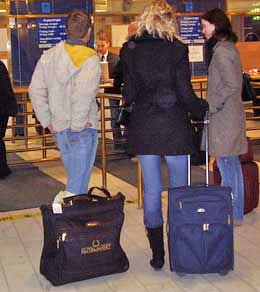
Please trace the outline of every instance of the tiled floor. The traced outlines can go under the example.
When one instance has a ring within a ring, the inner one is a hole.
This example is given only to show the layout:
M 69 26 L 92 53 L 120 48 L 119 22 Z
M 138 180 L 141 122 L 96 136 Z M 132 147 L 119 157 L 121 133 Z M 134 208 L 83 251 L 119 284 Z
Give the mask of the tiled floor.
M 136 204 L 128 203 L 125 207 L 126 217 L 122 232 L 122 245 L 128 255 L 130 263 L 130 269 L 126 273 L 88 280 L 59 287 L 53 287 L 39 272 L 39 262 L 43 239 L 42 224 L 38 209 L 0 213 L 0 292 L 26 292 L 51 291 L 74 292 L 108 292 L 112 291 L 129 292 L 142 292 L 146 291 L 153 292 L 179 292 L 183 291 L 192 292 L 215 292 L 219 291 L 226 292 L 247 292 L 260 291 L 260 214 L 256 211 L 246 216 L 244 225 L 235 229 L 235 269 L 226 276 L 212 275 L 191 275 L 180 277 L 170 271 L 167 257 L 166 264 L 162 271 L 156 272 L 149 266 L 150 253 L 142 222 L 142 210 L 136 208 Z M 123 192 L 129 200 L 137 199 L 137 189 L 113 176 L 109 175 L 108 179 L 109 189 L 113 195 L 119 191 Z M 59 180 L 65 183 L 65 174 L 62 166 L 57 167 L 57 163 L 42 163 L 38 166 L 45 172 Z M 95 168 L 91 180 L 91 185 L 101 185 L 101 171 Z M 29 218 L 25 218 L 20 214 L 33 214 L 34 216 Z M 164 199 L 164 212 L 166 211 L 166 200 Z M 9 216 L 13 215 L 13 221 Z

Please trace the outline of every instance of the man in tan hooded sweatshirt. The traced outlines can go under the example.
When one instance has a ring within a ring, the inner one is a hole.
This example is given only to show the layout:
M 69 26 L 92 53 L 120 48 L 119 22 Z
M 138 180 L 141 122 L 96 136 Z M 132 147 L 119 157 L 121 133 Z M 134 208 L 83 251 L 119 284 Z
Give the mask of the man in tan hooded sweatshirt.
M 89 41 L 92 27 L 90 16 L 86 13 L 80 10 L 74 10 L 68 15 L 67 22 L 67 29 L 68 37 L 67 41 L 58 43 L 56 46 L 44 52 L 37 64 L 30 85 L 29 92 L 33 107 L 37 118 L 43 127 L 47 127 L 54 135 L 57 145 L 60 150 L 62 159 L 67 173 L 67 182 L 66 191 L 73 194 L 82 194 L 87 192 L 91 172 L 95 158 L 98 140 L 98 111 L 96 101 L 96 96 L 99 85 L 101 71 L 98 57 L 95 51 L 86 45 Z

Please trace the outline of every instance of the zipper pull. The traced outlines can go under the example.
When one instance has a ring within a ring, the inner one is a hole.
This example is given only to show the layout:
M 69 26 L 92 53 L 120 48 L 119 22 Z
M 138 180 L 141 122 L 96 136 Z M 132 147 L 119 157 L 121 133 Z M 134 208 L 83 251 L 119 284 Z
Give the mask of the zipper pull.
M 229 214 L 227 220 L 228 225 L 232 224 L 231 223 L 231 219 Z
M 57 245 L 57 249 L 61 248 L 60 247 L 60 243 L 61 241 L 65 241 L 67 234 L 68 233 L 62 233 L 59 237 L 57 241 L 56 240 Z
M 68 233 L 62 233 L 61 240 L 64 241 L 65 241 L 67 234 Z
M 205 232 L 209 231 L 209 224 L 203 224 L 203 231 Z
M 57 246 L 56 246 L 58 250 L 60 247 L 61 236 L 59 236 L 57 241 L 56 242 Z
M 179 201 L 179 209 L 182 209 L 183 207 L 182 201 Z

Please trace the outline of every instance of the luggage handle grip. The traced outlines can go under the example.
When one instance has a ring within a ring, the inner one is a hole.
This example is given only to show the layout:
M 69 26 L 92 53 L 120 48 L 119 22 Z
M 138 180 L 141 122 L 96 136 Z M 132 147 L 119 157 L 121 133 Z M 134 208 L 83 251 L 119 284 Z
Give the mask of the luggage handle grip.
M 191 123 L 196 124 L 204 124 L 205 126 L 205 146 L 206 164 L 206 174 L 205 172 L 206 178 L 206 186 L 210 185 L 209 184 L 209 154 L 208 137 L 208 124 L 209 126 L 208 110 L 206 113 L 203 121 L 191 121 Z M 191 162 L 190 155 L 188 155 L 188 184 L 190 187 L 191 183 Z
M 88 192 L 87 194 L 82 194 L 69 197 L 63 199 L 64 203 L 67 205 L 73 205 L 74 202 L 86 201 L 93 201 L 108 200 L 112 199 L 112 197 L 108 190 L 98 187 L 91 187 Z M 105 196 L 96 195 L 92 194 L 95 189 L 97 189 L 101 191 Z
M 95 195 L 92 194 L 95 189 L 99 190 L 100 191 L 105 195 L 107 199 L 111 199 L 112 197 L 108 190 L 104 189 L 106 188 L 96 187 L 91 187 L 88 192 L 87 195 L 87 196 L 97 198 L 99 197 L 102 198 L 101 196 Z

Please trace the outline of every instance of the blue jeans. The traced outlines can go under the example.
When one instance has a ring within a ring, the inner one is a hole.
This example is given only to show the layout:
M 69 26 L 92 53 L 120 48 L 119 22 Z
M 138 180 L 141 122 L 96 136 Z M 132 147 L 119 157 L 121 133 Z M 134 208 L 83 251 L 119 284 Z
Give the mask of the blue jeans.
M 230 156 L 226 157 L 218 157 L 216 158 L 218 167 L 220 171 L 222 179 L 222 185 L 224 186 L 228 186 L 232 188 L 233 200 L 233 216 L 234 220 L 241 221 L 243 220 L 244 212 L 244 186 L 242 170 L 240 161 L 238 156 Z
M 86 194 L 88 189 L 89 180 L 90 180 L 91 173 L 95 159 L 98 142 L 98 135 L 97 130 L 93 129 L 85 129 L 79 132 L 73 132 L 67 128 L 66 130 L 59 132 L 55 132 L 54 135 L 57 145 L 60 150 L 61 155 L 67 174 L 67 183 L 66 190 L 74 194 Z
M 22 124 L 25 124 L 26 120 L 26 116 L 22 116 L 18 115 L 16 117 L 16 125 L 18 126 Z M 15 129 L 15 135 L 21 136 L 25 136 L 25 128 L 23 127 L 18 127 L 16 128 Z M 22 104 L 17 104 L 17 112 L 19 113 L 23 113 L 24 111 L 24 105 Z
M 138 157 L 141 163 L 143 181 L 144 185 L 144 225 L 149 228 L 155 228 L 163 225 L 162 204 L 161 197 L 161 193 L 163 189 L 162 183 L 161 168 L 161 157 L 158 155 L 139 155 Z M 181 155 L 179 156 L 164 156 L 167 164 L 169 177 L 169 186 L 170 188 L 182 186 L 187 184 L 187 155 Z

